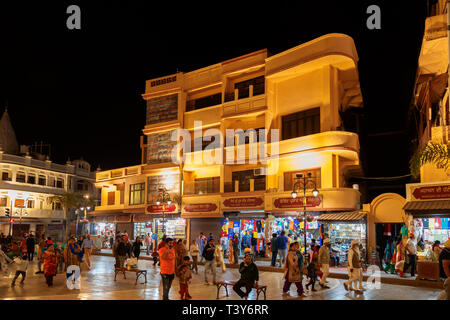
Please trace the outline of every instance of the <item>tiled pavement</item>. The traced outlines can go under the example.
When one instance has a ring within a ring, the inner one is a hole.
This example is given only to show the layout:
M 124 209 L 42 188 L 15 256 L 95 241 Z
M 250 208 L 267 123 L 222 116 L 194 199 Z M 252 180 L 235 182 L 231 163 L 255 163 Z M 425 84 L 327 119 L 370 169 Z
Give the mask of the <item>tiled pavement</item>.
M 123 279 L 123 275 L 119 274 L 114 283 L 113 258 L 104 256 L 92 256 L 94 267 L 90 270 L 83 268 L 81 284 L 81 290 L 70 290 L 66 288 L 64 274 L 59 274 L 54 278 L 54 287 L 48 288 L 42 274 L 35 274 L 37 263 L 33 261 L 28 272 L 24 286 L 17 285 L 11 288 L 10 284 L 14 268 L 10 267 L 11 274 L 7 277 L 2 274 L 0 278 L 0 298 L 9 300 L 14 299 L 43 300 L 159 300 L 162 292 L 159 269 L 153 267 L 152 261 L 144 260 L 139 260 L 139 268 L 148 270 L 147 284 L 142 283 L 144 278 L 140 278 L 136 286 L 134 274 L 128 273 L 127 279 Z M 363 294 L 357 295 L 353 292 L 346 292 L 342 284 L 343 280 L 330 278 L 329 283 L 330 289 L 323 290 L 316 284 L 317 292 L 311 293 L 302 300 L 399 300 L 403 299 L 420 300 L 436 299 L 440 292 L 438 289 L 382 284 L 380 289 L 369 289 Z M 260 276 L 260 283 L 267 284 L 267 299 L 274 300 L 286 300 L 299 299 L 293 284 L 289 295 L 285 298 L 282 294 L 282 288 L 283 284 L 282 273 L 261 271 Z M 217 290 L 215 286 L 204 284 L 203 266 L 199 266 L 199 275 L 194 274 L 190 288 L 190 292 L 194 300 L 207 300 L 216 299 Z M 233 280 L 238 278 L 238 270 L 229 268 L 223 274 L 218 267 L 217 272 L 217 280 Z M 229 289 L 230 296 L 226 298 L 224 289 L 220 291 L 220 300 L 234 300 L 239 298 L 233 291 Z M 170 299 L 179 299 L 178 290 L 178 281 L 175 279 L 170 295 Z M 249 299 L 256 299 L 255 291 L 251 292 Z M 211 275 L 208 280 L 212 280 Z

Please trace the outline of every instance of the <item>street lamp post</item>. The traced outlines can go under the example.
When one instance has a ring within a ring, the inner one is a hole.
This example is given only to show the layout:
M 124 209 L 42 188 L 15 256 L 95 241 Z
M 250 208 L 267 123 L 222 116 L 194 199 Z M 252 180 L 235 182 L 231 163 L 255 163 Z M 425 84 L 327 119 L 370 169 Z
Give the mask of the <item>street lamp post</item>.
M 294 184 L 292 194 L 291 194 L 294 199 L 297 197 L 297 190 L 303 188 L 303 205 L 304 209 L 303 211 L 304 233 L 304 240 L 305 254 L 306 252 L 306 217 L 306 208 L 307 204 L 306 199 L 306 191 L 308 186 L 314 190 L 312 192 L 315 198 L 316 197 L 318 196 L 319 192 L 316 187 L 315 179 L 316 178 L 311 176 L 311 173 L 307 173 L 309 174 L 306 176 L 302 174 L 297 174 L 296 176 L 296 180 L 297 180 Z
M 82 197 L 85 199 L 85 206 L 82 206 L 78 208 L 75 212 L 77 217 L 76 226 L 76 237 L 78 237 L 78 225 L 80 221 L 80 213 L 81 215 L 84 211 L 84 217 L 82 221 L 81 222 L 87 221 L 87 210 L 88 212 L 91 208 L 88 203 L 89 197 L 89 195 L 87 194 Z
M 165 233 L 165 205 L 170 205 L 172 202 L 170 196 L 165 187 L 160 187 L 159 190 L 159 194 L 158 198 L 156 202 L 157 206 L 162 205 L 163 221 L 163 236 Z
M 22 218 L 22 216 L 28 216 L 28 214 L 25 209 L 24 207 L 20 207 L 19 206 L 18 211 L 15 212 L 15 216 L 19 216 L 19 224 L 21 224 Z

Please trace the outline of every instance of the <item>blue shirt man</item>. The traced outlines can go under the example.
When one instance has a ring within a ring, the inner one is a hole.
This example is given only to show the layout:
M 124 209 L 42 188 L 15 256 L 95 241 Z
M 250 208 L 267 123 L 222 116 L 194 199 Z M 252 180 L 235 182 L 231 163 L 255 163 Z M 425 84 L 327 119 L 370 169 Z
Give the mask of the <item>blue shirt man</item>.
M 278 237 L 276 241 L 276 245 L 278 250 L 278 254 L 280 257 L 280 267 L 282 267 L 286 260 L 287 251 L 287 247 L 288 239 L 285 235 L 285 231 L 282 231 L 280 236 Z

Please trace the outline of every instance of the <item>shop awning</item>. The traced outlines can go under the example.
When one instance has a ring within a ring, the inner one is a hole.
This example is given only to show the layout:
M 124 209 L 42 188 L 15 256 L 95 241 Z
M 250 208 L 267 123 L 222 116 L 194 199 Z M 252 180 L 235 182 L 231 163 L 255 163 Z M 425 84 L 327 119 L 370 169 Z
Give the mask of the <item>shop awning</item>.
M 407 213 L 412 215 L 416 217 L 429 217 L 450 216 L 450 200 L 434 200 L 432 201 L 409 201 L 404 205 L 403 210 Z
M 367 213 L 368 212 L 362 211 L 353 211 L 349 212 L 346 212 L 328 213 L 320 215 L 318 219 L 319 222 L 357 222 L 362 220 L 366 217 Z

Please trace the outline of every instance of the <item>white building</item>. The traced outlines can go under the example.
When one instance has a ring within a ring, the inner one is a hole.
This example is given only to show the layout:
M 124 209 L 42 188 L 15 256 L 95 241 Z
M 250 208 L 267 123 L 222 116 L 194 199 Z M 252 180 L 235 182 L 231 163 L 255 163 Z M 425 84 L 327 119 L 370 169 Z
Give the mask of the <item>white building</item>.
M 47 198 L 57 195 L 61 195 L 67 192 L 88 194 L 95 198 L 97 192 L 93 184 L 95 180 L 95 172 L 91 172 L 89 163 L 83 160 L 69 161 L 64 165 L 52 163 L 47 157 L 40 155 L 30 156 L 28 152 L 24 155 L 19 155 L 19 148 L 16 137 L 6 109 L 0 121 L 0 231 L 6 235 L 11 232 L 14 238 L 18 238 L 24 233 L 31 231 L 36 235 L 43 234 L 50 236 L 57 241 L 62 241 L 64 236 L 65 217 L 62 204 L 58 202 L 49 203 Z M 8 207 L 10 211 L 11 219 L 4 217 Z M 26 150 L 26 146 L 21 146 L 20 150 Z

